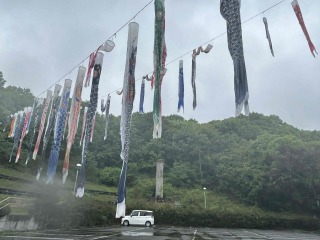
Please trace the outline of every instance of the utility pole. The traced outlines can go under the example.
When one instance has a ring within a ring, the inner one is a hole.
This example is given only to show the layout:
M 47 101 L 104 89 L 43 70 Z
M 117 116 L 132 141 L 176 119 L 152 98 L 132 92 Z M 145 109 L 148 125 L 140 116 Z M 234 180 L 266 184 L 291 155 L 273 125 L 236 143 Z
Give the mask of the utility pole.
M 204 193 L 204 208 L 206 209 L 207 208 L 206 197 L 206 187 L 203 187 Z
M 159 161 L 158 159 L 156 170 L 156 191 L 155 198 L 156 200 L 161 199 L 163 199 L 163 174 L 164 162 L 161 158 Z

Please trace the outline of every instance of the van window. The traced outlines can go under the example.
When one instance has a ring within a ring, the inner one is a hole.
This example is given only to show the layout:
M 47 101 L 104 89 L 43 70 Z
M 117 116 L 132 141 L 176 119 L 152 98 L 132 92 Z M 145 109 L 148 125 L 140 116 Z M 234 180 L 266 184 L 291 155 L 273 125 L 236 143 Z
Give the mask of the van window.
M 153 212 L 145 212 L 145 216 L 153 216 Z
M 144 211 L 140 211 L 140 216 L 147 216 L 145 214 L 146 212 Z
M 137 211 L 133 211 L 131 214 L 131 216 L 138 216 L 139 212 Z

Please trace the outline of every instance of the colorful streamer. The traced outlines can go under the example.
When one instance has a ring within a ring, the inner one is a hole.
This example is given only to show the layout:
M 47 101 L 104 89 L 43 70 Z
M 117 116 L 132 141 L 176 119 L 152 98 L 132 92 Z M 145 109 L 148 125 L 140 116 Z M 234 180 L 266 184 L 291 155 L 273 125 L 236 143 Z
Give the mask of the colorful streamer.
M 106 109 L 106 107 L 104 103 L 104 99 L 102 97 L 101 102 L 101 111 L 103 114 Z M 109 94 L 108 95 L 109 97 Z
M 26 134 L 29 121 L 30 117 L 32 113 L 32 107 L 27 107 L 26 110 L 26 115 L 24 121 L 23 128 L 21 134 L 19 146 L 17 152 L 15 163 L 17 163 L 20 157 L 21 150 L 22 146 L 23 140 Z
M 94 113 L 94 116 L 92 122 L 92 128 L 90 136 L 90 144 L 92 142 L 93 138 L 95 124 L 96 118 L 96 113 Z
M 16 124 L 14 132 L 14 138 L 16 138 L 16 135 L 19 139 L 18 133 L 19 131 L 20 123 L 21 123 L 24 112 L 25 111 L 18 111 L 18 115 Z
M 15 124 L 12 135 L 13 138 L 17 135 L 21 119 L 23 112 L 24 111 L 18 111 L 18 113 L 16 113 L 17 115 L 15 122 Z
M 193 91 L 193 109 L 194 111 L 197 105 L 196 90 L 196 85 L 195 81 L 196 77 L 196 60 L 197 54 L 198 56 L 201 52 L 208 53 L 209 53 L 213 46 L 210 44 L 209 43 L 205 49 L 202 48 L 202 46 L 198 47 L 198 49 L 194 49 L 192 55 L 192 66 L 191 83 Z
M 87 156 L 87 150 L 91 135 L 92 127 L 92 121 L 97 108 L 98 90 L 103 60 L 103 53 L 97 52 L 95 60 L 94 73 L 92 79 L 91 91 L 90 96 L 90 101 L 87 113 L 86 121 L 84 139 L 83 137 L 82 156 L 82 160 L 78 178 L 76 184 L 76 192 L 75 197 L 81 197 L 84 195 L 85 175 L 85 169 Z M 112 51 L 115 45 L 111 40 L 107 40 L 103 46 L 98 49 L 108 52 Z
M 16 113 L 12 116 L 11 120 L 10 129 L 8 135 L 9 138 L 12 138 L 14 135 L 14 130 L 16 125 L 16 121 L 17 119 L 18 113 Z
M 148 75 L 144 76 L 143 75 L 143 79 L 144 79 L 148 81 L 150 81 L 151 87 L 152 90 L 153 88 L 153 84 L 154 80 L 153 82 L 154 78 L 152 74 L 151 78 L 148 77 Z
M 144 102 L 145 88 L 145 78 L 143 78 L 141 83 L 140 98 L 139 107 L 139 111 L 140 113 L 144 113 L 143 106 Z
M 273 49 L 272 42 L 268 26 L 268 22 L 266 17 L 263 17 L 263 21 L 265 26 L 266 36 L 267 40 L 268 38 L 269 46 L 270 50 L 273 57 L 274 57 L 274 53 Z
M 64 140 L 65 133 L 67 128 L 69 116 L 70 114 L 70 112 L 67 112 L 66 117 L 65 123 L 63 131 L 62 138 Z
M 108 94 L 107 101 L 106 100 L 106 104 L 104 107 L 103 100 L 102 98 L 101 110 L 102 112 L 106 111 L 106 117 L 105 132 L 104 139 L 105 141 L 107 137 L 107 133 L 109 122 L 109 116 L 110 104 L 111 98 L 110 94 Z
M 132 21 L 129 25 L 128 33 L 127 52 L 126 63 L 123 86 L 122 105 L 122 111 L 121 116 L 120 127 L 121 143 L 122 147 L 120 156 L 123 162 L 118 188 L 118 196 L 116 214 L 116 218 L 124 217 L 126 209 L 126 179 L 127 165 L 129 158 L 129 152 L 130 136 L 132 113 L 133 105 L 135 94 L 135 73 L 136 59 L 138 39 L 139 25 Z
M 154 123 L 153 138 L 161 138 L 162 131 L 161 106 L 161 88 L 163 77 L 165 74 L 165 64 L 167 53 L 166 45 L 165 40 L 165 9 L 164 0 L 154 0 L 155 12 L 155 32 L 154 37 L 155 35 L 154 42 L 154 91 L 153 114 L 153 119 Z
M 95 52 L 92 52 L 89 57 L 89 60 L 87 72 L 85 83 L 84 87 L 85 86 L 86 87 L 90 86 L 90 81 L 92 70 L 92 69 L 94 66 L 94 65 L 96 54 Z
M 84 110 L 83 116 L 82 127 L 80 141 L 80 147 L 81 145 L 83 140 L 85 127 L 86 119 L 88 108 L 89 107 L 85 107 Z
M 34 104 L 35 109 L 33 111 L 35 115 L 35 118 L 33 132 L 32 136 L 30 138 L 29 142 L 28 153 L 27 158 L 25 164 L 28 164 L 30 157 L 31 157 L 33 144 L 36 133 L 36 129 L 38 124 L 39 116 L 39 112 L 44 102 L 44 99 L 42 98 L 36 98 L 35 105 Z
M 98 93 L 98 89 L 100 78 L 102 68 L 103 58 L 103 53 L 99 52 L 98 51 L 95 61 L 94 72 L 92 80 L 91 90 L 90 97 L 90 101 L 88 109 L 86 116 L 85 131 L 83 140 L 82 153 L 82 158 L 81 167 L 79 173 L 79 174 L 76 185 L 76 197 L 82 197 L 84 193 L 85 176 L 85 172 L 86 158 L 87 150 L 91 135 L 93 118 L 96 111 L 97 105 Z
M 27 127 L 26 132 L 26 134 L 28 134 L 31 124 L 32 120 L 33 112 L 35 108 L 35 103 L 36 105 L 37 98 L 34 98 L 34 100 L 33 105 L 31 109 L 31 113 L 29 118 Z
M 80 66 L 78 70 L 78 73 L 73 93 L 70 111 L 68 123 L 68 129 L 67 144 L 65 156 L 63 166 L 62 174 L 63 174 L 62 181 L 64 184 L 68 175 L 69 163 L 71 147 L 72 147 L 77 130 L 78 126 L 78 121 L 80 113 L 81 103 L 82 88 L 86 70 L 87 69 L 81 66 Z
M 25 115 L 24 111 L 19 111 L 14 132 L 14 141 L 12 150 L 10 156 L 9 162 L 11 162 L 12 156 L 14 151 L 18 146 L 18 145 L 22 131 Z
M 94 52 L 90 54 L 89 59 L 87 74 L 85 83 L 85 87 L 91 86 L 90 85 L 90 80 L 93 67 L 94 68 L 96 56 L 98 51 L 112 52 L 111 51 L 113 50 L 114 46 L 114 44 L 111 40 L 107 40 L 103 45 L 99 46 L 99 48 Z M 111 44 L 110 44 L 111 42 L 113 43 Z
M 32 157 L 35 161 L 37 154 L 39 148 L 42 135 L 44 127 L 45 122 L 46 120 L 46 116 L 49 104 L 51 100 L 52 95 L 52 91 L 51 90 L 47 90 L 47 94 L 46 97 L 42 114 L 37 139 L 33 153 L 33 157 Z
M 155 78 L 154 73 L 153 73 L 150 79 L 151 90 L 152 89 L 154 88 L 154 84 Z
M 183 60 L 180 60 L 179 63 L 179 79 L 178 102 L 178 109 L 177 111 L 179 112 L 182 106 L 184 112 L 184 84 L 183 67 Z
M 244 106 L 245 115 L 249 115 L 249 105 L 248 103 L 249 95 L 245 62 L 243 50 L 242 33 L 241 25 L 240 8 L 240 0 L 221 0 L 220 5 L 220 12 L 222 16 L 227 22 L 227 28 L 228 46 L 230 54 L 233 60 L 234 68 L 234 80 L 235 100 L 236 108 L 235 115 L 239 116 Z
M 193 50 L 192 59 L 192 67 L 191 82 L 193 93 L 193 109 L 195 109 L 197 105 L 196 96 L 196 86 L 195 82 L 196 74 L 196 52 L 197 51 Z
M 37 180 L 39 180 L 43 167 L 45 161 L 46 151 L 47 145 L 49 141 L 51 133 L 55 123 L 58 106 L 59 94 L 61 90 L 62 86 L 58 84 L 55 85 L 55 86 L 53 95 L 50 107 L 48 119 L 44 135 L 43 140 L 41 156 L 41 159 L 39 163 L 38 170 L 36 177 Z
M 56 172 L 56 168 L 58 163 L 60 148 L 61 143 L 63 135 L 63 131 L 65 124 L 67 114 L 69 98 L 71 89 L 72 81 L 73 80 L 67 79 L 66 78 L 64 85 L 61 97 L 59 109 L 58 110 L 55 124 L 54 137 L 51 148 L 50 156 L 48 166 L 47 174 L 48 178 L 46 183 L 53 183 L 53 179 Z
M 293 0 L 291 4 L 298 19 L 300 25 L 306 38 L 311 52 L 314 57 L 315 57 L 315 53 L 318 54 L 312 42 L 308 32 L 305 25 L 302 14 L 299 4 L 297 0 Z

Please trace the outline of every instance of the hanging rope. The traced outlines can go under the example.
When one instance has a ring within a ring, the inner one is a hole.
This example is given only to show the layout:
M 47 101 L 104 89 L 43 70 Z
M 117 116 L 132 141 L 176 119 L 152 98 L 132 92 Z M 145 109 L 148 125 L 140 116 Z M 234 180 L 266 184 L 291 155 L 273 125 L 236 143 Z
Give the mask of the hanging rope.
M 287 0 L 282 0 L 266 9 L 247 19 L 240 24 L 242 25 L 248 22 L 270 10 L 274 8 Z M 191 50 L 177 57 L 165 64 L 166 67 L 171 64 L 177 61 L 190 54 L 192 54 L 193 50 L 199 47 L 196 47 Z M 226 31 L 222 33 L 209 40 L 198 46 L 202 47 L 203 46 L 213 42 L 215 40 L 221 37 L 227 33 L 227 31 Z M 122 89 L 120 88 L 117 89 L 112 91 L 101 97 L 100 99 L 105 97 L 116 92 L 118 92 Z M 139 77 L 141 78 L 136 79 L 136 81 L 142 80 L 143 78 L 144 77 Z M 147 74 L 143 74 L 145 75 L 143 76 L 151 74 L 154 72 L 152 71 Z
M 48 88 L 39 94 L 37 97 L 39 97 L 43 94 L 48 90 L 52 88 L 54 85 L 58 83 L 62 80 L 69 74 L 73 71 L 78 67 L 81 65 L 83 65 L 83 62 L 87 60 L 90 56 L 90 54 L 83 59 L 75 66 L 64 75 L 60 78 Z M 155 0 L 151 0 L 142 8 L 131 18 L 124 24 L 113 34 L 108 38 L 106 39 L 109 40 L 114 37 L 116 37 L 116 34 L 119 32 L 133 20 L 147 7 Z M 93 52 L 101 46 L 104 42 L 98 47 Z

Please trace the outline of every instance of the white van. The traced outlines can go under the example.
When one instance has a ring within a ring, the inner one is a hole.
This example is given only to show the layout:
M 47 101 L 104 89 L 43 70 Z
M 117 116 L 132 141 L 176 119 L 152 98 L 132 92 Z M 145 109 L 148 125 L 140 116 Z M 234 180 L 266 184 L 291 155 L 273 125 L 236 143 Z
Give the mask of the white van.
M 134 225 L 144 225 L 148 227 L 153 226 L 154 224 L 154 220 L 153 211 L 147 210 L 133 210 L 131 214 L 122 218 L 121 220 L 121 224 L 125 226 Z

